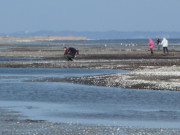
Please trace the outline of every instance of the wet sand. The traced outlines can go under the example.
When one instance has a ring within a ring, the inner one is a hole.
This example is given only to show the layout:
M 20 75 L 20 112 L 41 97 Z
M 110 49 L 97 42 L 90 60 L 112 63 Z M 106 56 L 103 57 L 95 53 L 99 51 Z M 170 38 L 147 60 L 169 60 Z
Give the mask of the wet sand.
M 157 128 L 145 128 L 131 127 L 111 126 L 105 125 L 107 126 L 101 125 L 88 125 L 84 124 L 66 123 L 52 123 L 41 120 L 34 120 L 26 119 L 17 112 L 10 111 L 9 108 L 4 109 L 0 108 L 0 134 L 5 135 L 78 135 L 76 134 L 85 135 L 102 135 L 106 134 L 111 135 L 127 135 L 132 134 L 136 135 L 141 134 L 151 134 L 149 135 L 160 134 L 167 135 L 171 134 L 175 135 L 180 134 L 180 129 Z M 20 120 L 22 119 L 22 116 L 24 120 Z
M 42 67 L 46 68 L 49 67 L 56 67 L 60 68 L 64 67 L 69 68 L 100 68 L 123 69 L 129 70 L 131 71 L 123 74 L 117 74 L 98 76 L 91 76 L 75 78 L 55 79 L 50 81 L 69 81 L 77 83 L 92 85 L 96 85 L 112 87 L 120 87 L 129 88 L 144 89 L 165 90 L 180 91 L 180 50 L 170 49 L 169 55 L 163 55 L 161 51 L 154 51 L 154 55 L 150 55 L 150 51 L 147 49 L 137 49 L 125 48 L 125 49 L 109 47 L 94 47 L 96 48 L 79 46 L 80 54 L 77 58 L 75 62 L 66 62 L 63 57 L 63 47 L 39 46 L 18 46 L 14 45 L 7 43 L 9 44 L 0 44 L 0 56 L 2 59 L 10 56 L 11 60 L 3 61 L 5 60 L 0 61 L 0 67 L 13 67 L 17 68 L 24 67 L 22 68 L 33 67 L 37 68 Z M 180 129 L 152 128 L 123 127 L 119 127 L 98 125 L 84 125 L 69 123 L 51 123 L 39 120 L 32 120 L 26 119 L 21 115 L 17 112 L 14 112 L 7 108 L 0 108 L 0 134 L 5 135 L 19 135 L 24 134 L 28 135 L 37 134 L 42 134 L 44 135 L 49 134 L 53 135 L 62 134 L 83 134 L 87 135 L 98 134 L 102 135 L 103 134 L 180 134 Z M 17 58 L 36 58 L 34 60 L 30 60 L 26 61 L 17 60 Z M 36 59 L 41 58 L 42 60 L 37 61 Z
M 51 80 L 54 81 L 71 81 L 75 83 L 103 86 L 114 87 L 132 88 L 141 89 L 167 90 L 178 91 L 180 90 L 180 50 L 169 49 L 169 55 L 163 55 L 163 51 L 157 51 L 155 47 L 153 56 L 148 49 L 139 49 L 131 47 L 122 48 L 106 47 L 91 47 L 77 46 L 81 54 L 77 57 L 75 62 L 66 62 L 63 55 L 63 46 L 34 46 L 28 45 L 24 46 L 20 46 L 8 44 L 1 44 L 0 47 L 5 49 L 1 50 L 0 55 L 0 59 L 7 58 L 10 60 L 0 62 L 0 67 L 13 67 L 17 68 L 22 67 L 24 68 L 31 67 L 37 68 L 41 67 L 48 68 L 46 67 L 57 68 L 99 68 L 120 69 L 131 70 L 130 72 L 122 74 L 107 75 L 101 76 L 95 76 L 76 78 L 70 78 Z M 30 60 L 21 60 L 21 58 L 25 58 Z
M 180 89 L 180 67 L 175 65 L 171 66 L 150 66 L 143 67 L 143 69 L 139 69 L 131 71 L 127 73 L 119 74 L 115 74 L 99 76 L 91 76 L 71 78 L 66 78 L 65 81 L 70 81 L 74 83 L 86 84 L 91 85 L 103 86 L 112 87 L 120 87 L 134 89 L 143 89 L 160 90 L 164 90 L 179 91 Z

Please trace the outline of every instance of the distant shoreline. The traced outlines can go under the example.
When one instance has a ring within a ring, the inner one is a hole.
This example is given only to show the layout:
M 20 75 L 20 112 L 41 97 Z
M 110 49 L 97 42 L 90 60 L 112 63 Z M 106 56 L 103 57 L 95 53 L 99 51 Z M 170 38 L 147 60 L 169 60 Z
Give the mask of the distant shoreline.
M 23 37 L 4 37 L 0 36 L 0 40 L 85 40 L 86 38 L 87 37 L 83 37 L 69 36 L 62 37 L 60 36 L 37 36 Z

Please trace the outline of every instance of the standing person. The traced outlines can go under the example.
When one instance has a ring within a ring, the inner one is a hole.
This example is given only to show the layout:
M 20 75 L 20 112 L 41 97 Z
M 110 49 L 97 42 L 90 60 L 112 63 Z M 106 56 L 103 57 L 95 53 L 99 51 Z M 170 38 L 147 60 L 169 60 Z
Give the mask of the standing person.
M 166 51 L 168 55 L 168 40 L 165 38 L 164 37 L 161 43 L 161 44 L 163 48 L 163 52 L 165 55 Z
M 64 47 L 64 55 L 68 62 L 69 61 L 74 61 L 76 55 L 79 55 L 79 50 L 74 49 L 76 48 L 69 47 L 71 48 Z
M 152 39 L 149 39 L 149 48 L 151 52 L 151 55 L 153 55 L 153 53 L 154 43 Z
M 158 38 L 156 38 L 156 42 L 157 40 L 156 44 L 157 42 L 158 52 L 160 50 L 161 40 Z

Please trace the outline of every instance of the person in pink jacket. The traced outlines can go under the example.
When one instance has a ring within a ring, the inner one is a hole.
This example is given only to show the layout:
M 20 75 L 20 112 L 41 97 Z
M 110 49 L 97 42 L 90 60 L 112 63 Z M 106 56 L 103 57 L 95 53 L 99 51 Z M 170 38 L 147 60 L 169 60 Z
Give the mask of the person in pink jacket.
M 149 48 L 151 52 L 151 56 L 153 53 L 154 43 L 152 39 L 149 39 Z

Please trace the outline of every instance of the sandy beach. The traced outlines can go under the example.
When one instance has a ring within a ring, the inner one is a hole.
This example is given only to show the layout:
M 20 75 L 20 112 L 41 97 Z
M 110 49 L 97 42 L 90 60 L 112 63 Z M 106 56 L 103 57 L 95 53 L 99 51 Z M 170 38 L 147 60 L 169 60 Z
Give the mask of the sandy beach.
M 61 79 L 56 78 L 48 81 L 57 82 L 70 82 L 82 84 L 102 86 L 113 87 L 120 87 L 134 89 L 166 90 L 171 91 L 180 91 L 180 50 L 170 49 L 169 55 L 163 55 L 162 51 L 154 50 L 154 55 L 151 55 L 148 49 L 127 48 L 123 49 L 122 48 L 104 47 L 96 47 L 94 48 L 90 47 L 78 46 L 80 53 L 75 62 L 68 62 L 64 60 L 63 51 L 63 46 L 59 47 L 55 46 L 39 47 L 41 46 L 33 46 L 26 44 L 26 46 L 17 46 L 22 43 L 16 43 L 12 44 L 8 42 L 4 42 L 0 44 L 0 57 L 2 60 L 0 63 L 0 67 L 23 68 L 31 67 L 36 68 L 45 68 L 49 67 L 54 68 L 92 68 L 123 69 L 128 71 L 122 74 L 108 74 L 97 76 L 73 77 L 69 77 Z M 48 134 L 55 135 L 60 134 L 64 135 L 75 134 L 93 135 L 114 134 L 180 134 L 180 129 L 153 128 L 149 128 L 125 127 L 118 127 L 98 125 L 92 125 L 69 123 L 52 123 L 41 120 L 30 120 L 28 119 L 22 120 L 22 116 L 18 112 L 14 112 L 7 108 L 0 108 L 0 134 L 5 135 L 30 135 L 34 134 L 38 135 L 42 134 L 44 135 Z M 26 61 L 22 61 L 18 58 L 34 58 L 34 60 Z M 2 59 L 9 57 L 8 62 Z M 46 81 L 44 80 L 36 80 L 39 81 Z

